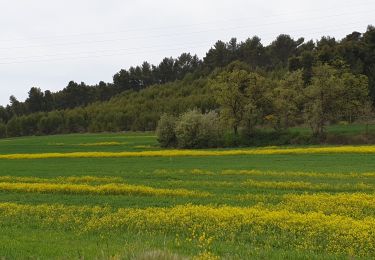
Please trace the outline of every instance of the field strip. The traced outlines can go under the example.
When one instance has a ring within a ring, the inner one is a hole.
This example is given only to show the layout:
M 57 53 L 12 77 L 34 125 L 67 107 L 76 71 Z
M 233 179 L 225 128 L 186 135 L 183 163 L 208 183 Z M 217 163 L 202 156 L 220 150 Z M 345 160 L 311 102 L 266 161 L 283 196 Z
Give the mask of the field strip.
M 296 194 L 290 193 L 277 195 L 273 194 L 251 194 L 228 195 L 223 198 L 229 198 L 243 201 L 254 202 L 257 204 L 272 210 L 288 210 L 301 213 L 312 212 L 321 212 L 327 215 L 335 214 L 355 218 L 375 217 L 375 193 L 363 193 L 359 192 L 351 193 L 346 193 L 342 192 L 333 194 L 329 193 L 321 193 L 309 194 L 305 193 L 301 194 Z
M 284 177 L 306 177 L 311 178 L 334 179 L 346 179 L 369 178 L 375 178 L 375 172 L 369 172 L 359 173 L 355 172 L 347 173 L 327 173 L 313 172 L 291 171 L 272 171 L 250 170 L 228 170 L 230 169 L 221 171 L 221 175 L 225 175 L 260 176 Z
M 183 189 L 161 189 L 140 185 L 118 184 L 90 185 L 84 184 L 67 184 L 45 183 L 22 183 L 4 182 L 0 182 L 0 191 L 20 192 L 31 193 L 47 193 L 78 194 L 112 195 L 126 195 L 161 196 L 171 196 L 194 197 L 207 197 L 211 195 L 211 193 L 194 191 Z
M 342 193 L 334 194 L 321 193 L 317 194 L 303 194 L 299 195 L 295 194 L 289 194 L 283 195 L 281 203 L 276 206 L 276 208 L 284 209 L 302 213 L 309 212 L 322 212 L 329 215 L 334 214 L 347 216 L 355 218 L 365 218 L 371 216 L 375 216 L 375 194 L 355 193 Z
M 317 191 L 375 191 L 375 185 L 367 184 L 362 182 L 358 183 L 342 183 L 338 184 L 320 183 L 314 183 L 302 181 L 260 181 L 249 179 L 242 183 L 243 186 L 251 188 L 266 189 L 294 190 Z
M 117 146 L 121 145 L 128 144 L 127 142 L 119 142 L 112 141 L 108 142 L 104 142 L 86 143 L 81 143 L 77 144 L 67 143 L 69 144 L 63 143 L 49 143 L 46 145 L 53 146 Z
M 103 158 L 134 157 L 169 157 L 192 156 L 218 156 L 251 155 L 274 155 L 317 154 L 349 154 L 353 153 L 358 154 L 375 154 L 375 146 L 338 146 L 334 147 L 324 147 L 302 148 L 273 148 L 271 149 L 267 148 L 259 149 L 237 150 L 219 150 L 221 151 L 213 150 L 168 150 L 150 151 L 128 152 L 83 152 L 61 153 L 46 153 L 24 154 L 4 154 L 0 155 L 0 159 L 37 159 L 60 158 Z
M 3 224 L 11 225 L 17 223 L 17 225 L 30 223 L 37 224 L 41 227 L 49 227 L 69 229 L 79 232 L 106 232 L 126 230 L 144 231 L 154 233 L 167 233 L 187 235 L 194 229 L 196 233 L 205 234 L 216 239 L 249 241 L 256 242 L 258 238 L 262 244 L 262 237 L 269 236 L 277 237 L 279 241 L 295 247 L 311 250 L 322 250 L 328 252 L 353 254 L 363 256 L 375 256 L 375 218 L 355 219 L 346 216 L 332 215 L 326 215 L 321 212 L 314 212 L 300 213 L 287 210 L 271 210 L 260 206 L 250 207 L 234 207 L 224 206 L 220 207 L 193 205 L 181 205 L 169 208 L 148 208 L 144 209 L 128 208 L 113 209 L 105 207 L 71 206 L 42 204 L 38 205 L 25 205 L 13 203 L 0 203 L 0 218 Z
M 12 176 L 7 175 L 9 176 L 0 176 L 0 183 L 3 182 L 12 182 L 12 183 L 16 182 L 33 183 L 121 183 L 125 181 L 123 178 L 119 177 L 111 177 L 83 176 L 66 176 L 68 177 L 61 176 L 53 178 L 28 177 Z
M 350 172 L 346 173 L 334 172 L 327 172 L 299 171 L 287 171 L 283 170 L 279 171 L 269 170 L 247 169 L 229 169 L 214 171 L 203 169 L 172 169 L 157 169 L 152 172 L 158 176 L 165 176 L 182 175 L 180 174 L 189 175 L 212 176 L 218 175 L 227 176 L 240 176 L 245 178 L 246 176 L 261 177 L 291 178 L 295 179 L 303 177 L 303 178 L 320 179 L 341 180 L 364 179 L 368 180 L 375 179 L 375 172 Z

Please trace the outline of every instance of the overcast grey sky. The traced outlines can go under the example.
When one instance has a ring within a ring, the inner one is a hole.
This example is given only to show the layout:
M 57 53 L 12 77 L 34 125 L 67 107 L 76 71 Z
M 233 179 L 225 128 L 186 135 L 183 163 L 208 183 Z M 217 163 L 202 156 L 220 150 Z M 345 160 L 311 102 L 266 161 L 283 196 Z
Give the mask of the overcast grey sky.
M 140 64 L 146 60 L 154 64 L 160 62 L 163 57 L 177 56 L 183 52 L 189 52 L 202 58 L 210 47 L 218 40 L 228 41 L 232 37 L 237 37 L 241 41 L 255 35 L 261 36 L 263 44 L 267 44 L 280 34 L 285 33 L 297 38 L 316 39 L 323 35 L 329 35 L 340 39 L 354 30 L 364 32 L 368 24 L 374 24 L 375 0 L 316 0 L 312 1 L 300 0 L 256 0 L 252 1 L 238 0 L 157 0 L 62 0 L 58 1 L 44 0 L 0 0 L 0 105 L 7 105 L 10 95 L 14 95 L 20 100 L 24 100 L 29 89 L 34 86 L 43 89 L 58 90 L 64 88 L 70 80 L 94 84 L 102 80 L 111 83 L 113 74 L 121 69 Z

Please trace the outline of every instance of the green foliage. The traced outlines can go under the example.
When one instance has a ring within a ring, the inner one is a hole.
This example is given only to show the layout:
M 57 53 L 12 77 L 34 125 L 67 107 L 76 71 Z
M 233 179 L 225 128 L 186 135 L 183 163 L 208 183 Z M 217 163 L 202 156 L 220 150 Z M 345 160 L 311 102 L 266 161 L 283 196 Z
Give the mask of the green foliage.
M 0 138 L 2 138 L 6 137 L 7 133 L 6 132 L 6 126 L 5 124 L 0 122 Z
M 178 143 L 178 147 L 184 148 L 188 148 L 199 147 L 200 142 L 199 137 L 199 133 L 201 126 L 201 120 L 202 114 L 195 110 L 191 110 L 184 113 L 180 116 L 176 124 L 175 131 Z
M 9 136 L 16 136 L 38 134 L 46 134 L 84 132 L 88 131 L 92 132 L 115 131 L 146 131 L 155 130 L 158 120 L 163 113 L 168 113 L 178 115 L 189 109 L 198 108 L 203 111 L 209 111 L 217 107 L 206 83 L 208 79 L 203 79 L 193 80 L 192 78 L 167 84 L 154 86 L 137 92 L 133 91 L 128 91 L 110 101 L 97 103 L 88 106 L 65 110 L 53 111 L 46 113 L 35 113 L 14 118 L 8 122 Z M 23 127 L 30 124 L 34 122 L 33 131 L 24 131 Z M 34 121 L 38 117 L 41 121 Z
M 199 147 L 217 147 L 222 145 L 222 135 L 224 130 L 218 114 L 213 111 L 209 112 L 201 115 L 200 122 L 200 126 L 198 130 L 198 133 Z
M 368 87 L 369 83 L 367 77 L 363 75 L 355 75 L 349 72 L 344 72 L 341 76 L 343 87 L 342 85 L 343 90 L 343 94 L 340 98 L 341 103 L 341 113 L 345 120 L 351 123 L 356 119 L 361 116 L 363 112 L 363 108 L 368 105 L 369 97 L 369 92 Z
M 109 101 L 78 108 L 44 113 L 36 113 L 12 118 L 7 124 L 7 136 L 35 135 L 40 134 L 54 134 L 70 132 L 137 131 L 155 131 L 158 120 L 165 113 L 177 117 L 194 108 L 204 112 L 215 110 L 219 112 L 220 121 L 213 112 L 202 115 L 196 111 L 181 117 L 176 140 L 171 133 L 172 124 L 162 126 L 165 128 L 162 132 L 161 123 L 158 132 L 162 146 L 195 147 L 214 147 L 218 146 L 255 145 L 254 138 L 265 140 L 257 143 L 272 144 L 284 144 L 311 143 L 305 137 L 301 138 L 285 135 L 288 129 L 305 123 L 310 125 L 315 136 L 324 136 L 326 124 L 344 120 L 351 122 L 363 119 L 365 103 L 369 107 L 366 76 L 353 74 L 340 62 L 335 62 L 335 67 L 327 64 L 314 67 L 310 85 L 304 86 L 303 74 L 301 70 L 286 73 L 282 70 L 271 73 L 251 72 L 242 62 L 234 62 L 226 68 L 216 71 L 211 80 L 207 78 L 199 79 L 188 77 L 183 80 L 163 85 L 157 85 L 137 92 L 128 91 Z M 258 128 L 271 127 L 280 135 L 259 136 Z M 235 136 L 226 133 L 230 128 Z M 368 123 L 372 118 L 366 118 Z
M 25 102 L 27 106 L 29 111 L 32 113 L 43 111 L 44 107 L 44 95 L 40 88 L 38 88 L 32 87 L 28 93 L 29 95 Z
M 182 114 L 178 119 L 176 123 L 175 129 L 175 133 L 177 140 L 177 144 L 179 148 L 195 148 L 214 147 L 218 147 L 221 136 L 220 133 L 221 130 L 218 115 L 214 112 L 209 112 L 205 114 L 200 113 L 196 110 L 191 110 Z
M 176 146 L 177 141 L 175 132 L 176 122 L 177 118 L 167 114 L 163 114 L 158 122 L 156 130 L 157 139 L 161 146 L 162 147 L 172 147 Z
M 55 134 L 61 132 L 63 127 L 64 123 L 63 113 L 60 111 L 54 111 L 50 113 L 43 116 L 38 123 L 38 128 L 41 134 Z
M 20 121 L 19 117 L 13 117 L 9 122 L 8 120 L 7 127 L 7 136 L 10 137 L 21 136 L 22 132 L 22 130 Z
M 292 72 L 284 76 L 285 77 L 276 83 L 276 87 L 272 91 L 273 113 L 267 117 L 268 120 L 271 124 L 277 131 L 284 130 L 299 123 L 303 122 L 301 118 L 302 116 L 302 110 L 304 102 L 304 98 L 302 94 L 303 90 L 303 76 L 302 71 L 298 71 Z
M 262 124 L 265 116 L 272 113 L 272 102 L 271 91 L 273 83 L 272 81 L 256 73 L 250 73 L 249 76 L 250 79 L 248 87 L 245 93 L 245 96 L 247 100 L 247 103 L 245 108 L 244 123 L 245 130 L 248 135 L 252 135 L 257 125 Z
M 219 74 L 211 83 L 217 103 L 221 105 L 221 117 L 230 124 L 233 129 L 234 134 L 238 135 L 238 128 L 244 120 L 245 114 L 254 115 L 257 111 L 257 106 L 251 102 L 254 101 L 247 96 L 254 95 L 257 93 L 250 87 L 259 86 L 258 81 L 259 75 L 253 73 L 249 74 L 246 70 L 234 70 L 233 72 L 225 71 Z
M 337 71 L 329 65 L 322 65 L 314 69 L 314 75 L 312 79 L 312 84 L 306 88 L 305 93 L 307 97 L 305 112 L 306 121 L 307 121 L 312 129 L 314 135 L 319 136 L 323 135 L 326 123 L 337 118 L 339 112 L 340 104 L 338 101 L 338 97 L 343 94 L 339 84 L 339 80 L 337 77 Z
M 325 125 L 329 122 L 334 122 L 343 116 L 349 117 L 350 121 L 352 121 L 352 117 L 358 114 L 361 110 L 361 108 L 368 98 L 367 89 L 367 80 L 365 76 L 357 76 L 348 72 L 342 72 L 327 64 L 315 67 L 311 85 L 308 86 L 305 90 L 306 99 L 305 112 L 305 116 L 307 121 L 311 127 L 315 136 L 323 136 Z
M 65 114 L 65 126 L 68 132 L 85 132 L 87 128 L 88 124 L 86 113 L 84 109 L 83 108 L 79 108 L 79 109 L 72 110 L 68 110 Z
M 217 113 L 212 111 L 203 114 L 195 109 L 193 109 L 182 114 L 177 118 L 168 114 L 163 114 L 160 119 L 156 131 L 158 141 L 162 147 L 194 148 L 216 147 L 221 145 L 222 135 L 222 127 Z

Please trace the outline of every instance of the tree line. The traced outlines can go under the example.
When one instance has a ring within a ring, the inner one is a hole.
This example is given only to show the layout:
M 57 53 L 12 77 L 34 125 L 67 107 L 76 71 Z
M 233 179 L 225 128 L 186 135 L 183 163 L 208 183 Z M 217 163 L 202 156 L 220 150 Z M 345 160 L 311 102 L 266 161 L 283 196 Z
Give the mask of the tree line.
M 127 90 L 139 91 L 152 85 L 175 81 L 182 78 L 188 73 L 194 72 L 200 66 L 201 62 L 196 55 L 193 56 L 188 53 L 183 53 L 176 59 L 170 58 L 166 58 L 157 66 L 151 65 L 146 61 L 140 66 L 132 67 L 128 70 L 121 70 L 113 76 L 113 83 L 106 83 L 102 81 L 93 86 L 86 85 L 83 81 L 79 84 L 71 80 L 63 90 L 54 93 L 48 90 L 43 92 L 40 88 L 33 87 L 29 90 L 27 99 L 23 102 L 18 101 L 16 97 L 11 96 L 7 107 L 0 107 L 0 120 L 6 122 L 14 116 L 20 116 L 40 112 L 47 112 L 57 110 L 71 109 L 77 107 L 83 107 L 98 101 L 105 101 Z
M 375 101 L 375 28 L 370 25 L 365 33 L 353 32 L 340 41 L 330 37 L 323 37 L 316 42 L 306 41 L 302 38 L 295 40 L 287 35 L 279 35 L 269 46 L 263 46 L 259 37 L 254 37 L 238 43 L 235 37 L 226 43 L 219 41 L 210 49 L 202 60 L 195 55 L 185 53 L 176 58 L 165 58 L 157 67 L 146 62 L 141 65 L 114 74 L 112 83 L 101 82 L 94 86 L 89 86 L 84 83 L 69 82 L 68 86 L 59 92 L 43 91 L 35 87 L 31 88 L 27 99 L 22 103 L 11 95 L 9 106 L 0 107 L 0 136 L 12 136 L 80 132 L 92 131 L 155 130 L 158 120 L 163 113 L 179 114 L 195 108 L 204 113 L 213 110 L 220 111 L 221 116 L 232 113 L 230 120 L 234 132 L 238 132 L 238 127 L 245 128 L 250 132 L 258 125 L 266 123 L 276 129 L 285 129 L 298 123 L 305 123 L 313 127 L 314 133 L 321 135 L 324 131 L 324 123 L 342 118 L 350 122 L 358 118 L 359 108 L 370 110 Z M 240 113 L 230 112 L 224 101 L 234 94 L 233 90 L 224 88 L 226 80 L 230 82 L 241 81 L 242 96 L 238 96 L 238 104 L 247 103 L 243 108 L 230 108 L 234 111 L 240 109 Z M 331 103 L 326 100 L 339 93 L 347 99 Z M 317 85 L 331 91 L 324 98 L 316 99 L 323 91 Z M 356 95 L 366 96 L 366 99 L 351 100 Z M 222 95 L 214 95 L 220 86 Z M 326 78 L 317 76 L 326 71 Z M 326 117 L 317 119 L 318 112 Z M 213 81 L 217 87 L 212 89 Z M 253 91 L 245 90 L 252 87 Z
M 324 140 L 326 133 L 326 124 L 344 121 L 350 123 L 356 120 L 365 121 L 372 117 L 372 105 L 370 101 L 367 76 L 353 74 L 347 66 L 340 62 L 335 65 L 319 64 L 313 67 L 310 83 L 306 85 L 304 83 L 302 70 L 286 72 L 282 75 L 273 76 L 252 72 L 246 63 L 234 62 L 223 71 L 213 74 L 208 84 L 218 105 L 218 109 L 207 113 L 193 110 L 183 113 L 178 117 L 168 114 L 164 114 L 159 121 L 157 128 L 158 139 L 162 146 L 168 147 L 191 148 L 212 147 L 225 146 L 224 136 L 231 128 L 234 143 L 229 145 L 241 144 L 241 136 L 248 140 L 252 138 L 258 138 L 259 129 L 273 129 L 275 133 L 286 133 L 289 128 L 301 125 L 306 125 L 310 127 L 313 135 L 317 140 Z

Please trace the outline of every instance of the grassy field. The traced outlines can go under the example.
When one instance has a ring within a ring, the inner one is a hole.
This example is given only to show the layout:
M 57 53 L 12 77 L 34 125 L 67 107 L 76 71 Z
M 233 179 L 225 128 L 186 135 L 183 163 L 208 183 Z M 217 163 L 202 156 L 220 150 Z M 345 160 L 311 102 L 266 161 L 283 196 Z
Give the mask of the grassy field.
M 52 258 L 67 259 L 215 259 L 284 258 L 297 259 L 346 259 L 353 257 L 371 259 L 375 258 L 375 152 L 352 152 L 340 153 L 332 152 L 203 156 L 141 156 L 110 158 L 93 157 L 30 159 L 0 159 L 0 258 L 11 259 L 48 259 Z M 135 152 L 160 150 L 152 133 L 134 134 L 93 134 L 18 138 L 0 140 L 0 155 L 87 152 Z M 278 148 L 268 147 L 265 151 Z

